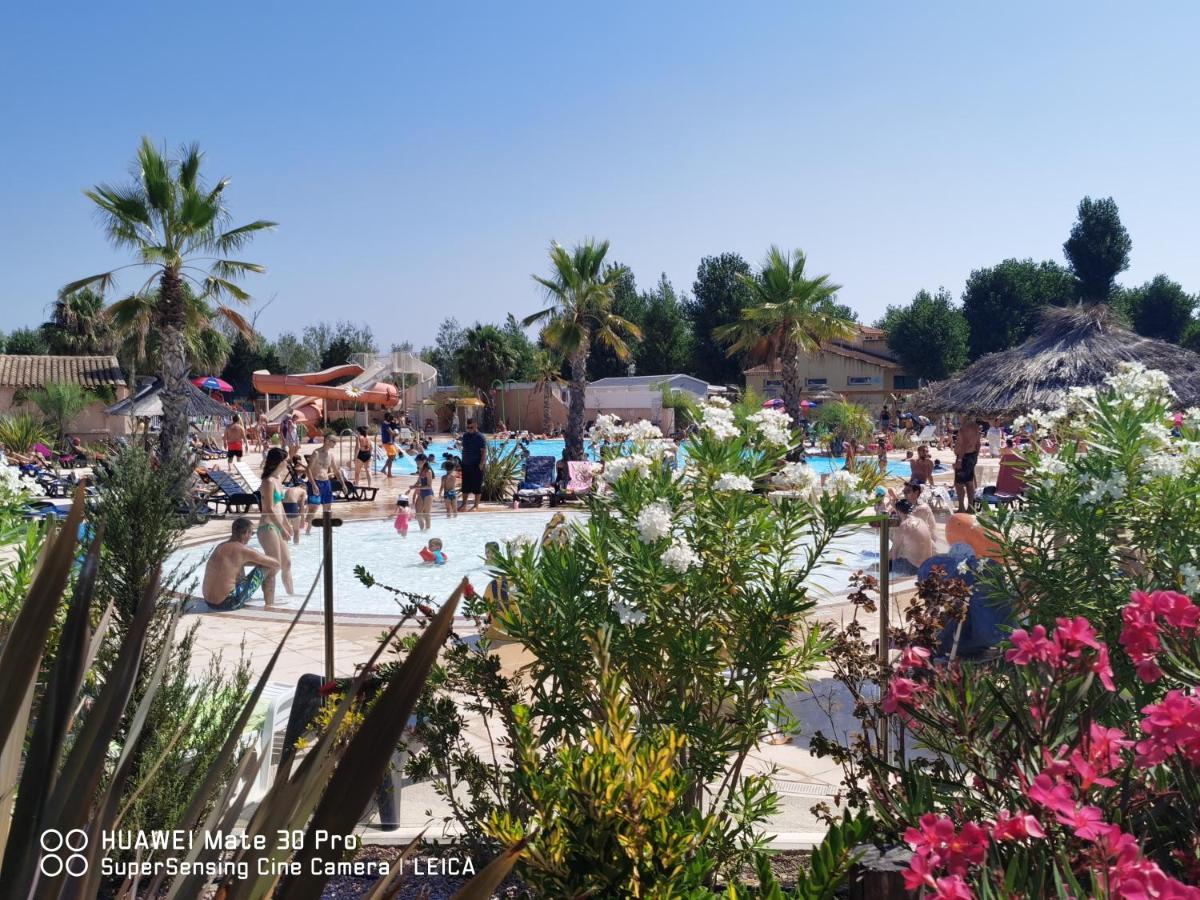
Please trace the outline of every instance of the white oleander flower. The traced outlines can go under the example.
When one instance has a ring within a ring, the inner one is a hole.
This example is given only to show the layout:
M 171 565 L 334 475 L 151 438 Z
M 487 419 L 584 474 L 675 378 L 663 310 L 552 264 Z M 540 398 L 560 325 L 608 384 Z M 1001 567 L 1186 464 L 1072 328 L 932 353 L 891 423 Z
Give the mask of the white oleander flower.
M 699 557 L 688 543 L 680 538 L 675 538 L 661 557 L 663 563 L 676 572 L 682 574 L 698 562 Z
M 748 417 L 748 421 L 756 427 L 758 432 L 765 441 L 776 446 L 787 447 L 792 443 L 791 419 L 787 413 L 777 409 L 769 408 L 764 408 Z
M 1068 466 L 1058 456 L 1051 454 L 1043 454 L 1037 459 L 1036 469 L 1038 473 L 1047 476 L 1055 476 L 1065 474 L 1068 470 Z
M 1200 427 L 1200 407 L 1192 407 L 1184 411 L 1184 420 L 1186 424 L 1192 427 Z
M 642 610 L 619 601 L 612 605 L 612 607 L 622 625 L 640 625 L 646 621 L 646 615 Z
M 1149 402 L 1176 397 L 1167 376 L 1163 371 L 1149 369 L 1137 362 L 1120 363 L 1116 372 L 1106 377 L 1105 381 L 1118 397 L 1129 400 L 1135 408 L 1142 408 Z
M 662 502 L 656 502 L 648 505 L 639 512 L 636 519 L 636 523 L 642 543 L 650 544 L 670 535 L 672 528 L 671 507 L 667 504 Z
M 861 487 L 860 479 L 856 474 L 845 469 L 839 469 L 829 475 L 825 484 L 826 490 L 838 494 L 850 494 L 860 492 Z
M 625 438 L 625 434 L 618 417 L 610 414 L 600 414 L 596 419 L 588 433 L 591 440 L 595 443 L 605 443 L 622 442 Z
M 638 476 L 644 476 L 648 474 L 652 462 L 647 456 L 637 454 L 626 456 L 619 456 L 607 461 L 604 466 L 603 479 L 606 483 L 615 483 L 628 472 L 636 472 Z
M 789 488 L 798 492 L 804 493 L 813 491 L 818 483 L 818 476 L 811 466 L 801 462 L 790 462 L 784 464 L 780 471 L 771 480 L 777 485 Z
M 1166 426 L 1159 422 L 1147 422 L 1142 424 L 1142 432 L 1146 439 L 1152 444 L 1156 446 L 1161 446 L 1169 443 L 1171 438 L 1170 431 Z
M 1072 412 L 1080 412 L 1088 408 L 1095 402 L 1097 394 L 1095 388 L 1090 386 L 1075 386 L 1068 389 L 1065 404 L 1066 408 Z
M 705 403 L 710 406 L 728 409 L 732 406 L 729 401 L 724 397 L 717 395 L 706 398 Z
M 1127 480 L 1124 472 L 1116 471 L 1106 478 L 1091 476 L 1085 478 L 1082 486 L 1084 490 L 1080 497 L 1083 502 L 1091 504 L 1098 504 L 1109 498 L 1117 500 L 1124 496 L 1127 485 Z
M 960 560 L 956 567 L 956 570 L 959 575 L 966 575 L 970 573 L 971 569 L 968 559 L 964 559 Z
M 1185 459 L 1181 456 L 1167 453 L 1159 453 L 1148 456 L 1144 459 L 1141 466 L 1142 476 L 1142 481 L 1147 482 L 1159 477 L 1178 478 L 1183 476 L 1184 463 Z
M 628 426 L 627 431 L 627 436 L 629 440 L 636 442 L 646 442 L 663 439 L 663 435 L 660 429 L 648 421 L 641 420 Z
M 724 473 L 713 484 L 714 489 L 720 491 L 734 491 L 749 492 L 754 489 L 754 483 L 748 476 L 734 473 Z
M 716 404 L 709 401 L 702 409 L 702 418 L 701 427 L 713 434 L 717 439 L 726 440 L 738 437 L 740 432 L 735 423 L 733 413 L 726 400 L 723 404 Z
M 1180 566 L 1180 574 L 1183 580 L 1183 592 L 1190 595 L 1194 595 L 1200 592 L 1200 568 L 1191 563 L 1185 563 Z

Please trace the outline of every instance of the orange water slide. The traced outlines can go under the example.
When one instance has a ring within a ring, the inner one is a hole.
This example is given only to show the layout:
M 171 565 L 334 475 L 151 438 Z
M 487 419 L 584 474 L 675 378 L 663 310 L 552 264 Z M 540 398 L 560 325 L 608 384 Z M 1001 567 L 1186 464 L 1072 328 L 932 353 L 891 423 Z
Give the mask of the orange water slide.
M 335 379 L 357 377 L 363 373 L 363 368 L 353 363 L 324 369 L 318 372 L 289 375 L 272 374 L 265 370 L 255 371 L 252 376 L 253 387 L 261 393 L 281 395 L 302 396 L 353 404 L 363 404 L 387 407 L 395 406 L 399 399 L 398 389 L 393 385 L 381 382 L 371 387 L 353 392 L 343 385 L 333 386 L 326 383 Z

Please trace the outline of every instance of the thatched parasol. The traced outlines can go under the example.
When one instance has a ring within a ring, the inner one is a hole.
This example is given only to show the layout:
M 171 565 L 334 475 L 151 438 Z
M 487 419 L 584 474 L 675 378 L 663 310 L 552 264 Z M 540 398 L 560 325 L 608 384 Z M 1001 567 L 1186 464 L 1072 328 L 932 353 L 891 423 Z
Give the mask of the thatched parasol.
M 1124 362 L 1135 362 L 1166 373 L 1182 407 L 1200 405 L 1200 355 L 1175 345 L 1142 337 L 1125 328 L 1106 304 L 1092 306 L 1052 307 L 1043 311 L 1038 329 L 1024 342 L 1015 348 L 985 355 L 949 379 L 931 384 L 913 395 L 907 400 L 908 407 L 931 414 L 951 413 L 1007 417 L 1026 413 L 1033 409 L 1052 409 L 1062 404 L 1070 387 L 1098 386 Z
M 107 411 L 109 415 L 129 416 L 140 418 L 149 418 L 162 415 L 161 382 L 156 378 L 139 379 L 139 388 L 136 394 L 109 407 Z M 234 411 L 215 400 L 188 382 L 185 394 L 188 418 L 214 417 L 224 418 L 232 415 Z

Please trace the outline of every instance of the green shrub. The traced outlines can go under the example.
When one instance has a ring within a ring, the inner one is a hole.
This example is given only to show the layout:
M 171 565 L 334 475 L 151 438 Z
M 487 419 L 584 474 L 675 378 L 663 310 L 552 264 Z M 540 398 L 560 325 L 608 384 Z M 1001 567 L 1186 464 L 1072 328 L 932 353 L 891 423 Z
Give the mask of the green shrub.
M 30 453 L 34 445 L 39 443 L 48 444 L 52 438 L 49 430 L 39 418 L 28 412 L 13 412 L 0 416 L 0 445 L 13 452 L 24 454 Z
M 516 444 L 507 442 L 499 445 L 489 442 L 482 486 L 482 500 L 494 502 L 507 502 L 512 499 L 517 484 L 524 466 L 524 457 L 517 451 Z

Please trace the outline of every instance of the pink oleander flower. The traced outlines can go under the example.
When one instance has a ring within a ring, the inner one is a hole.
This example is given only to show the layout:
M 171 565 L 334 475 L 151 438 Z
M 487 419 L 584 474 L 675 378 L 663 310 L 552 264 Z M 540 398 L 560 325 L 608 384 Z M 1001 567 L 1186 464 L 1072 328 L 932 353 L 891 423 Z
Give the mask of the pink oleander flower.
M 1008 660 L 1018 665 L 1024 666 L 1036 661 L 1046 663 L 1052 668 L 1057 668 L 1059 662 L 1057 646 L 1047 636 L 1046 629 L 1041 625 L 1035 625 L 1031 633 L 1023 629 L 1017 629 L 1012 632 L 1009 639 L 1014 647 L 1005 653 Z
M 961 877 L 952 875 L 937 879 L 934 891 L 930 896 L 939 900 L 974 900 L 974 893 Z
M 1031 801 L 1053 812 L 1066 814 L 1073 813 L 1075 806 L 1074 792 L 1069 784 L 1055 781 L 1050 775 L 1044 773 L 1038 775 L 1033 782 L 1025 791 Z
M 1087 758 L 1103 775 L 1123 765 L 1123 752 L 1133 746 L 1134 742 L 1126 738 L 1124 732 L 1118 728 L 1111 728 L 1092 722 L 1089 727 L 1088 737 L 1084 743 Z
M 915 704 L 918 696 L 928 688 L 910 679 L 902 677 L 892 677 L 888 683 L 888 692 L 881 704 L 882 712 L 889 714 L 904 712 Z
M 1115 786 L 1115 781 L 1105 776 L 1077 747 L 1071 754 L 1070 758 L 1071 768 L 1078 781 L 1080 790 L 1087 791 L 1093 786 L 1111 787 Z
M 903 650 L 897 664 L 898 667 L 904 669 L 919 669 L 928 667 L 931 654 L 929 649 L 921 646 L 911 645 Z
M 1076 837 L 1085 840 L 1094 840 L 1102 834 L 1102 826 L 1105 825 L 1103 812 L 1096 806 L 1086 805 L 1067 812 L 1056 812 L 1056 818 L 1062 824 L 1072 829 Z
M 1145 682 L 1152 683 L 1161 678 L 1162 672 L 1157 663 L 1157 654 L 1162 650 L 1159 616 L 1171 627 L 1184 633 L 1195 633 L 1200 630 L 1200 608 L 1186 595 L 1172 591 L 1156 591 L 1150 594 L 1140 591 L 1132 591 L 1130 602 L 1122 611 L 1123 628 L 1119 641 L 1135 665 L 1137 676 Z
M 923 887 L 933 887 L 937 884 L 934 876 L 935 870 L 928 854 L 918 852 L 913 855 L 907 868 L 902 873 L 906 889 L 915 893 Z
M 1190 887 L 1166 875 L 1157 865 L 1143 857 L 1135 838 L 1114 825 L 1106 825 L 1098 828 L 1098 834 L 1094 841 L 1110 862 L 1108 873 L 1109 896 L 1126 900 L 1200 900 L 1200 888 Z
M 1137 755 L 1135 761 L 1138 766 L 1158 765 L 1176 752 L 1193 765 L 1200 766 L 1200 697 L 1186 694 L 1179 690 L 1171 690 L 1159 703 L 1146 706 L 1142 711 L 1145 715 L 1141 723 L 1144 739 L 1136 744 Z
M 1098 676 L 1104 688 L 1111 692 L 1116 690 L 1109 654 L 1108 646 L 1102 646 L 1097 652 L 1096 658 L 1091 663 L 1090 670 Z
M 914 849 L 916 855 L 927 857 L 931 866 L 935 868 L 943 867 L 953 875 L 965 875 L 969 866 L 981 864 L 985 858 L 989 839 L 987 830 L 972 822 L 965 822 L 959 831 L 950 818 L 929 812 L 919 820 L 918 827 L 907 829 L 903 837 Z
M 1072 773 L 1072 769 L 1069 759 L 1063 755 L 1067 752 L 1065 746 L 1058 750 L 1059 755 L 1052 755 L 1048 749 L 1043 749 L 1042 753 L 1043 759 L 1043 769 L 1041 774 L 1048 776 L 1055 783 L 1066 780 Z
M 997 819 L 992 831 L 993 839 L 997 841 L 1008 841 L 1023 840 L 1029 838 L 1045 838 L 1045 833 L 1038 819 L 1030 813 L 1022 811 L 1011 814 L 1003 810 L 997 814 Z
M 1086 618 L 1081 616 L 1071 618 L 1060 617 L 1056 619 L 1056 628 L 1053 634 L 1054 643 L 1060 658 L 1078 659 L 1085 647 L 1099 651 L 1102 646 L 1096 637 L 1096 633 Z

